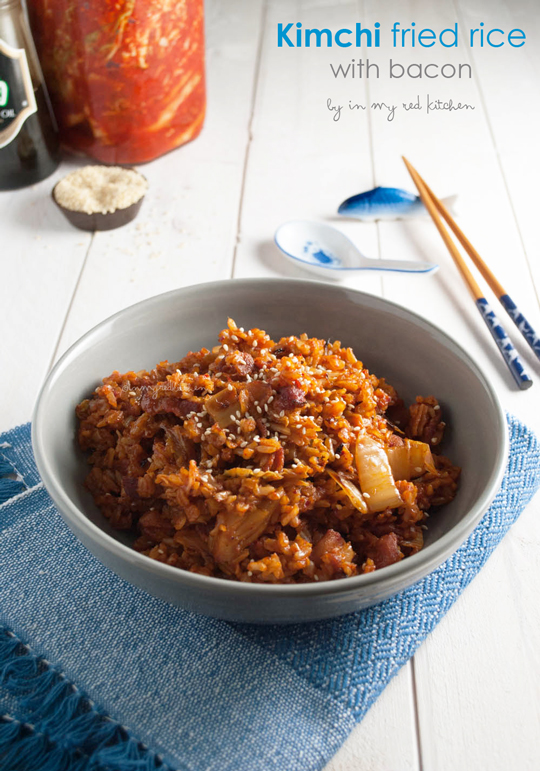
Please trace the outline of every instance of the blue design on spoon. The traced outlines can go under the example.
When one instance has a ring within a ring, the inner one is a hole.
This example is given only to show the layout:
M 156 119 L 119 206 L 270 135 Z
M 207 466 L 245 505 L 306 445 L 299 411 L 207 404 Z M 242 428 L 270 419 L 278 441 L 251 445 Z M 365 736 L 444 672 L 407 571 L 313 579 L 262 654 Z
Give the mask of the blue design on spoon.
M 325 265 L 341 265 L 340 261 L 333 255 L 325 251 L 317 242 L 307 241 L 303 247 L 303 251 L 307 256 L 311 263 Z

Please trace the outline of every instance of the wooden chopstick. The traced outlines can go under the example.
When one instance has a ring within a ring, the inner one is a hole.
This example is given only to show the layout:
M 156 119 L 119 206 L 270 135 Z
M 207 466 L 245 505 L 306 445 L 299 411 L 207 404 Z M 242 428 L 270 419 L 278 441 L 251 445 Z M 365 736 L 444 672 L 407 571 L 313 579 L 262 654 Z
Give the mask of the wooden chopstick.
M 539 360 L 540 360 L 540 339 L 510 296 L 457 224 L 450 214 L 442 201 L 438 199 L 422 177 L 416 172 L 437 209 L 455 235 L 511 318 Z
M 460 271 L 474 298 L 477 307 L 501 353 L 511 373 L 521 390 L 525 390 L 532 386 L 533 381 L 527 373 L 516 351 L 504 329 L 484 296 L 482 291 L 441 220 L 442 208 L 446 212 L 445 219 L 464 247 L 468 254 L 470 243 L 461 231 L 462 239 L 457 234 L 458 227 L 454 222 L 442 203 L 437 199 L 411 164 L 403 157 L 404 162 L 418 190 L 421 200 L 428 211 L 457 267 Z M 502 290 L 502 285 L 496 283 Z M 451 220 L 455 229 L 450 225 Z

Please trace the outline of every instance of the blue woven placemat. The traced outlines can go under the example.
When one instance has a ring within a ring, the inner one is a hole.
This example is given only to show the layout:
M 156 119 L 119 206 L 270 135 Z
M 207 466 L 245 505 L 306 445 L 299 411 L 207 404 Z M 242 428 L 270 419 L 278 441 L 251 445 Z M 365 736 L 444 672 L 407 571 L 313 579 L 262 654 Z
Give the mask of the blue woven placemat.
M 412 588 L 375 607 L 331 621 L 282 628 L 235 625 L 189 614 L 154 598 L 128 584 L 106 569 L 76 540 L 58 515 L 37 474 L 31 451 L 29 424 L 0 436 L 0 548 L 0 769 L 14 771 L 139 771 L 155 768 L 198 771 L 309 771 L 323 767 L 392 678 L 431 631 L 481 567 L 533 495 L 540 482 L 540 446 L 535 436 L 515 418 L 508 419 L 512 453 L 502 487 L 489 511 L 465 544 L 444 564 Z

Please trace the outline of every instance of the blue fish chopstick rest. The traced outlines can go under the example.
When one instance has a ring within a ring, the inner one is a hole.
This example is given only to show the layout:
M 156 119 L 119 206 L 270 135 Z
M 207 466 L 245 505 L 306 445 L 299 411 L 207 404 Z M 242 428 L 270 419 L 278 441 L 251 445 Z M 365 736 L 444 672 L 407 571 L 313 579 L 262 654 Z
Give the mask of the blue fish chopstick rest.
M 338 209 L 340 215 L 365 221 L 404 219 L 427 215 L 427 211 L 418 196 L 402 189 L 379 186 L 373 189 L 350 197 L 341 203 Z M 442 200 L 449 209 L 455 201 L 456 195 Z

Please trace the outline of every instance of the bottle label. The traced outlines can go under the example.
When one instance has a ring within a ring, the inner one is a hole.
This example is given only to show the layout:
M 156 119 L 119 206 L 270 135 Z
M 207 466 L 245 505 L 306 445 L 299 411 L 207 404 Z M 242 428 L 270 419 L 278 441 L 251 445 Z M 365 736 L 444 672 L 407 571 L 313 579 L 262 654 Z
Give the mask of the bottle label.
M 24 123 L 29 116 L 37 112 L 37 105 L 25 50 L 13 48 L 0 39 L 0 149 L 15 139 Z

